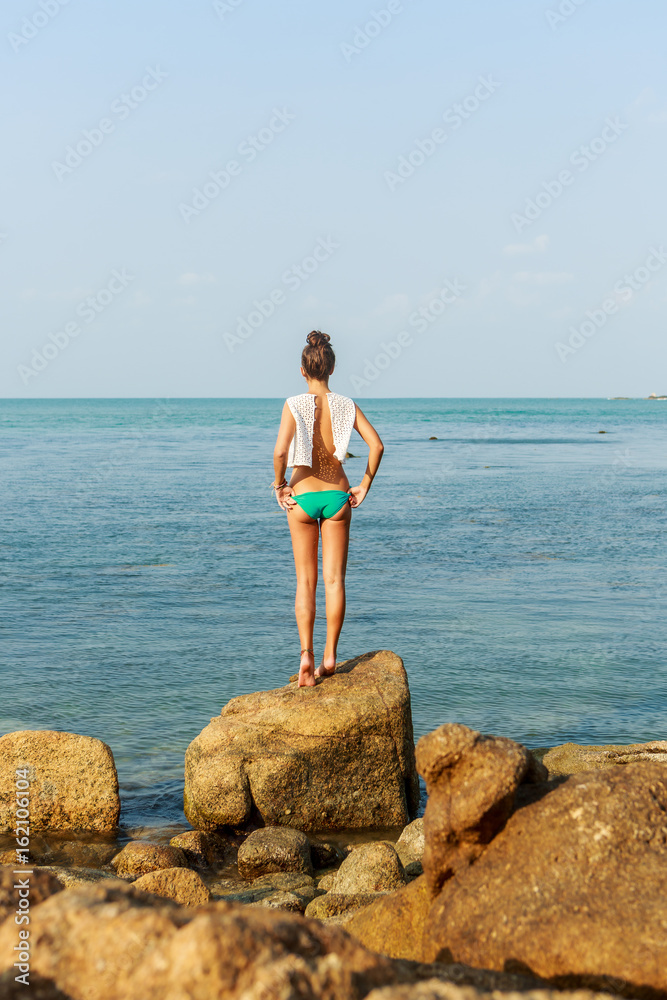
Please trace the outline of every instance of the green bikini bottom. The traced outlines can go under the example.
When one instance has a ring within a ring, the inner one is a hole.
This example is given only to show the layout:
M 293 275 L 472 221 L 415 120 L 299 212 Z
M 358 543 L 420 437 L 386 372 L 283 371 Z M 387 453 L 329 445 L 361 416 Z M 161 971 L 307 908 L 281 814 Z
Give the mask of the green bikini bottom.
M 306 513 L 313 519 L 330 518 L 340 511 L 349 500 L 350 496 L 347 492 L 340 490 L 329 490 L 325 491 L 306 492 L 292 497 Z

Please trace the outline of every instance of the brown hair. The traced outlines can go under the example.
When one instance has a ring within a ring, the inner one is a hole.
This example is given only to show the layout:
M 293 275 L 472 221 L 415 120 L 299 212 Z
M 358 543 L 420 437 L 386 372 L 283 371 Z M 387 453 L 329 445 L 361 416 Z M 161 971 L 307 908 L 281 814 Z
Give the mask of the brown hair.
M 327 379 L 334 370 L 335 362 L 335 355 L 333 349 L 330 345 L 330 337 L 325 333 L 318 331 L 313 331 L 307 335 L 307 345 L 302 351 L 301 364 L 309 378 L 323 380 Z

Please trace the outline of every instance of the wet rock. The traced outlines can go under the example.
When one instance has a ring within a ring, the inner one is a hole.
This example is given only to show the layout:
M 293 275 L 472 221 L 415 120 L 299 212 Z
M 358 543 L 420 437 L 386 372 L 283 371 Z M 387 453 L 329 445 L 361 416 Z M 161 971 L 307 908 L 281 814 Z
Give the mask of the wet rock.
M 262 897 L 249 905 L 257 907 L 265 907 L 271 909 L 284 910 L 282 911 L 304 914 L 307 904 L 302 896 L 296 893 L 284 890 L 278 890 Z
M 141 841 L 131 841 L 111 860 L 111 865 L 119 876 L 143 875 L 153 871 L 178 867 L 187 868 L 187 862 L 183 851 L 176 847 L 149 843 Z
M 591 770 L 602 769 L 643 761 L 652 761 L 667 764 L 667 740 L 657 740 L 642 744 L 590 746 L 568 743 L 554 747 L 545 754 L 542 761 L 548 772 L 549 777 L 578 773 Z
M 353 894 L 391 891 L 405 884 L 406 880 L 402 864 L 393 845 L 386 842 L 376 842 L 357 846 L 342 863 L 333 881 L 332 892 L 339 894 Z
M 257 830 L 250 834 L 238 850 L 238 869 L 242 878 L 253 879 L 262 875 L 280 872 L 301 872 L 312 876 L 312 865 L 308 838 L 301 831 L 280 827 L 268 827 Z
M 196 872 L 180 867 L 175 867 L 151 872 L 138 878 L 133 884 L 134 888 L 170 899 L 184 906 L 198 906 L 210 901 L 210 891 Z
M 662 763 L 646 763 L 576 774 L 560 782 L 537 801 L 518 809 L 471 867 L 459 870 L 445 885 L 429 911 L 425 932 L 425 957 L 457 961 L 496 970 L 519 967 L 568 987 L 582 985 L 642 997 L 667 996 L 667 771 Z
M 92 868 L 100 868 L 109 864 L 114 855 L 118 852 L 118 844 L 115 838 L 107 841 L 57 840 L 50 839 L 48 854 L 44 854 L 44 864 Z
M 254 806 L 266 825 L 290 826 L 304 831 L 403 825 L 415 815 L 420 797 L 415 765 L 409 690 L 402 660 L 390 651 L 367 654 L 339 665 L 335 675 L 319 682 L 314 688 L 299 688 L 294 684 L 233 699 L 190 745 L 186 753 L 184 806 L 187 818 L 198 829 L 211 830 L 248 823 Z
M 10 916 L 14 917 L 18 908 L 19 895 L 16 886 L 19 880 L 25 880 L 28 876 L 15 874 L 14 869 L 17 866 L 13 865 L 0 867 L 0 923 Z M 29 877 L 29 900 L 31 908 L 64 888 L 64 884 L 54 873 L 47 871 L 37 871 Z M 15 929 L 19 929 L 12 919 L 11 923 Z
M 434 896 L 455 872 L 475 861 L 508 818 L 513 808 L 516 791 L 531 766 L 532 755 L 520 744 L 501 737 L 485 736 L 462 725 L 448 724 L 421 738 L 417 746 L 417 766 L 427 784 L 428 800 L 424 817 L 425 849 L 423 864 L 425 874 Z
M 316 890 L 315 883 L 315 879 L 311 876 L 305 873 L 293 872 L 279 872 L 264 875 L 254 879 L 251 883 L 251 889 L 263 889 L 270 888 L 276 890 L 313 892 L 314 894 Z
M 16 770 L 26 768 L 28 773 L 31 830 L 116 831 L 120 810 L 117 775 L 112 752 L 106 744 L 95 738 L 62 732 L 43 730 L 14 732 L 0 737 L 0 831 L 11 831 L 16 825 Z
M 424 961 L 423 937 L 426 920 L 432 901 L 427 881 L 423 876 L 409 884 L 376 900 L 362 912 L 356 914 L 346 926 L 346 930 L 369 949 L 396 958 Z
M 325 869 L 337 865 L 342 861 L 345 854 L 335 843 L 317 840 L 311 837 L 310 842 L 311 860 L 314 869 Z
M 233 851 L 233 845 L 222 836 L 215 833 L 192 830 L 180 834 L 170 839 L 169 844 L 182 850 L 188 864 L 193 867 L 202 868 L 212 868 L 223 864 Z
M 413 860 L 404 865 L 404 871 L 407 880 L 411 880 L 420 876 L 423 874 L 423 864 L 421 860 Z

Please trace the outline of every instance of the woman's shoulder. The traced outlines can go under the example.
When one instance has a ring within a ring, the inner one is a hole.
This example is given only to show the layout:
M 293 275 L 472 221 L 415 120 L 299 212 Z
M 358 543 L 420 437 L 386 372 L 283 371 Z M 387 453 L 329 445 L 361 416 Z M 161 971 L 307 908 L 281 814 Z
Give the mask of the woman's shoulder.
M 308 397 L 309 393 L 302 393 L 286 398 L 287 405 L 291 407 L 303 401 Z
M 329 395 L 333 397 L 332 401 L 336 407 L 350 414 L 356 413 L 356 405 L 353 399 L 342 394 L 333 392 Z

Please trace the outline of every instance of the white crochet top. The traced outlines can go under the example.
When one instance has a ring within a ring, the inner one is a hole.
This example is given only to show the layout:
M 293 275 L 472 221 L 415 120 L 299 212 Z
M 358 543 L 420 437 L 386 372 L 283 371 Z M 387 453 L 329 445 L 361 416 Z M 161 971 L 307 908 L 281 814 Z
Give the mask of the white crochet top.
M 297 429 L 290 445 L 287 466 L 312 466 L 312 448 L 315 411 L 315 394 L 304 393 L 287 399 L 287 403 L 295 419 Z M 340 463 L 344 463 L 356 416 L 356 406 L 353 399 L 329 391 L 327 398 L 330 411 L 335 450 L 334 454 Z

